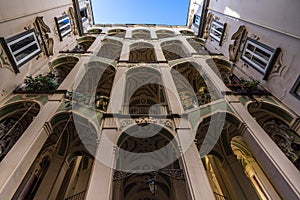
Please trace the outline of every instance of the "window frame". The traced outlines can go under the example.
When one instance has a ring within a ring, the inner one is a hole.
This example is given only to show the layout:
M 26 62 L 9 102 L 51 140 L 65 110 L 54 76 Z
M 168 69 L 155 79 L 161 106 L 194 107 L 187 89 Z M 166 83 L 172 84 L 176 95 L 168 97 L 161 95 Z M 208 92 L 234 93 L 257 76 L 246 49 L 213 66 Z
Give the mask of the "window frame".
M 88 16 L 87 7 L 82 7 L 82 9 L 81 7 L 79 11 L 80 15 L 80 16 L 82 23 L 86 22 L 88 20 Z M 84 12 L 85 16 L 82 16 L 81 14 L 82 10 Z
M 62 40 L 63 42 L 63 38 L 70 34 L 72 30 L 71 23 L 69 15 L 66 14 L 60 17 L 54 17 L 57 29 L 58 34 L 61 42 Z M 59 26 L 61 22 L 62 22 L 66 19 L 68 19 L 68 23 L 64 25 L 61 27 Z M 67 31 L 62 34 L 61 30 L 63 30 L 63 28 L 68 27 L 69 25 L 69 29 L 67 29 Z
M 200 26 L 201 20 L 201 16 L 200 16 L 196 14 L 194 14 L 193 20 L 193 24 L 196 26 Z M 199 21 L 197 24 L 197 19 L 199 19 Z
M 297 91 L 298 90 L 300 90 L 300 75 L 299 75 L 292 88 L 290 91 L 290 94 L 295 97 L 299 100 L 300 100 L 300 93 L 298 96 Z
M 225 33 L 226 27 L 227 27 L 227 23 L 222 23 L 218 21 L 214 20 L 211 23 L 210 27 L 209 36 L 213 39 L 218 42 L 219 46 L 222 46 L 223 41 Z M 222 30 L 222 31 L 217 30 L 217 29 L 213 27 L 216 26 L 223 29 Z M 213 32 L 218 32 L 216 33 L 220 34 L 220 37 L 219 37 Z
M 14 69 L 15 73 L 19 72 L 18 68 L 19 68 L 23 65 L 42 52 L 40 45 L 40 42 L 34 30 L 35 29 L 29 29 L 6 39 L 2 38 L 1 37 L 0 42 L 6 53 L 8 57 L 8 58 Z M 23 41 L 27 38 L 33 36 L 33 41 L 15 50 L 11 47 L 21 41 Z M 33 46 L 35 44 L 37 48 L 24 57 L 19 60 L 17 60 L 16 55 L 22 52 L 23 52 Z
M 280 48 L 275 49 L 249 37 L 248 37 L 244 45 L 241 56 L 241 59 L 259 72 L 264 75 L 263 80 L 266 80 L 270 73 L 273 65 L 274 65 L 280 52 Z M 244 54 L 247 53 L 251 54 L 251 58 L 249 58 Z M 267 60 L 262 56 L 264 56 L 268 57 L 266 55 L 266 53 L 270 55 Z M 250 46 L 254 47 L 251 51 Z M 262 62 L 266 64 L 263 67 Z M 253 57 L 254 58 L 256 59 L 254 61 Z

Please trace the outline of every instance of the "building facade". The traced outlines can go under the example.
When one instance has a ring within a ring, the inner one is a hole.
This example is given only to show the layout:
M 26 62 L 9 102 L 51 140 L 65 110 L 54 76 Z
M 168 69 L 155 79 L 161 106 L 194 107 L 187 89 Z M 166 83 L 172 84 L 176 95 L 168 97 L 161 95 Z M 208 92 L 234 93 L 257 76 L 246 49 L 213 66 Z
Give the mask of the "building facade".
M 300 48 L 299 22 L 296 17 L 296 3 L 284 4 L 290 12 L 270 19 L 271 11 L 280 10 L 283 3 L 276 1 L 271 5 L 265 1 L 257 8 L 249 9 L 252 3 L 211 0 L 191 1 L 187 26 L 132 24 L 95 24 L 93 20 L 93 9 L 90 1 L 70 1 L 32 2 L 27 8 L 14 1 L 1 3 L 1 49 L 0 75 L 1 79 L 0 128 L 0 199 L 51 199 L 126 200 L 241 199 L 300 199 L 300 145 L 299 96 L 300 80 L 297 54 Z

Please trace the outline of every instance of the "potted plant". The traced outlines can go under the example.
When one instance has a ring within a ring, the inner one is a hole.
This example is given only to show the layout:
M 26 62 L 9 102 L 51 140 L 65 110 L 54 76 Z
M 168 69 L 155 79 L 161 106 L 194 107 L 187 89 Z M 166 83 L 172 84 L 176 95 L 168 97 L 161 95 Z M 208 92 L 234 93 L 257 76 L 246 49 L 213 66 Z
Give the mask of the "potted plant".
M 24 86 L 20 88 L 19 87 L 17 91 L 18 93 L 20 89 L 21 91 L 22 93 L 39 94 L 45 94 L 54 93 L 56 90 L 58 86 L 55 76 L 56 75 L 51 72 L 50 72 L 44 76 L 41 74 L 35 77 L 30 76 L 26 76 L 25 80 L 24 81 Z

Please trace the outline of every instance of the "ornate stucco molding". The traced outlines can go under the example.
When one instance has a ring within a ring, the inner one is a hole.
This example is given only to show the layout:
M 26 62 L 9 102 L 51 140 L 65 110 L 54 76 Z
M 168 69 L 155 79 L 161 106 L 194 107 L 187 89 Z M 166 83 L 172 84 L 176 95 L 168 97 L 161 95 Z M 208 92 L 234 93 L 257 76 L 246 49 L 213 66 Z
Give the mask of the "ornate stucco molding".
M 45 55 L 49 57 L 49 56 L 53 55 L 53 52 L 54 42 L 53 38 L 50 38 L 48 34 L 49 33 L 51 32 L 49 26 L 47 26 L 43 19 L 43 17 L 36 17 L 34 24 L 34 26 L 37 31 L 36 31 L 41 39 L 43 52 L 45 53 Z
M 247 35 L 247 31 L 245 26 L 243 25 L 241 26 L 240 26 L 238 30 L 232 35 L 231 40 L 234 40 L 234 43 L 229 45 L 229 60 L 233 62 L 236 62 L 238 59 L 240 50 L 239 52 L 239 50 L 241 45 L 245 40 L 245 36 Z

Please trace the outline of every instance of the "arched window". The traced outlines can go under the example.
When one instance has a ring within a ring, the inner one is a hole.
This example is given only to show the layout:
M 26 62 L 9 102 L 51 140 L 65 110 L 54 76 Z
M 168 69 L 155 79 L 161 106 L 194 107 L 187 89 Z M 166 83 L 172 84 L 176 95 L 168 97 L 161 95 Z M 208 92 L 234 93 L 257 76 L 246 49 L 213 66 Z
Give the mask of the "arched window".
M 59 85 L 60 85 L 70 72 L 77 63 L 80 60 L 76 57 L 72 56 L 63 56 L 65 57 L 60 57 L 54 60 L 51 64 L 53 69 L 53 74 L 54 72 L 56 80 L 58 84 Z
M 110 97 L 111 92 L 116 71 L 114 67 L 110 65 L 98 61 L 95 61 L 87 63 L 87 71 L 83 77 L 78 83 L 76 90 L 74 90 L 75 94 L 73 94 L 73 100 L 78 101 L 77 103 L 82 104 L 104 111 L 106 111 L 109 103 Z
M 195 63 L 189 63 L 186 62 L 179 64 L 172 67 L 171 72 L 174 81 L 184 109 L 189 109 L 197 107 L 208 103 L 217 98 L 215 91 L 212 87 L 212 85 L 207 85 L 205 81 L 200 73 L 201 69 L 199 65 Z M 210 86 L 210 88 L 207 87 Z
M 194 33 L 192 31 L 186 30 L 182 30 L 179 32 L 183 35 L 188 36 L 194 36 Z
M 132 38 L 135 39 L 143 39 L 147 40 L 151 39 L 150 31 L 142 29 L 136 29 L 138 30 L 133 30 L 132 33 Z
M 18 102 L 9 104 L 0 109 L 0 163 L 19 139 L 26 130 L 40 110 L 40 106 L 38 103 L 31 101 L 22 101 Z
M 156 62 L 156 57 L 154 48 L 152 44 L 141 42 L 137 43 L 135 43 L 130 46 L 130 51 L 129 62 L 143 62 L 147 63 Z
M 174 37 L 175 35 L 176 34 L 172 31 L 168 30 L 157 30 L 156 32 L 157 38 L 161 39 L 170 37 Z
M 110 36 L 122 38 L 125 38 L 126 30 L 122 29 L 111 29 L 113 30 L 109 30 L 107 35 Z
M 101 47 L 97 55 L 97 56 L 106 58 L 114 60 L 119 60 L 122 49 L 123 44 L 120 42 L 116 40 L 108 39 L 104 39 L 102 42 Z
M 300 171 L 300 139 L 299 135 L 295 131 L 290 128 L 289 124 L 292 120 L 292 116 L 288 112 L 281 108 L 277 106 L 268 103 L 260 102 L 253 102 L 248 105 L 248 111 L 256 120 L 265 131 L 287 157 L 295 166 Z
M 81 36 L 83 37 L 79 37 L 77 40 L 78 46 L 80 47 L 78 47 L 80 51 L 87 51 L 91 45 L 92 45 L 96 38 L 97 37 L 91 36 Z
M 87 188 L 97 144 L 96 145 L 97 134 L 93 126 L 89 122 L 88 120 L 78 115 L 67 112 L 63 112 L 54 116 L 51 121 L 51 126 L 53 127 L 53 131 L 49 136 L 26 175 L 14 196 L 12 199 L 24 199 L 28 200 L 35 199 L 66 199 L 70 197 L 76 198 L 84 197 L 84 193 Z M 60 192 L 56 192 L 58 188 Z
M 167 103 L 165 97 L 165 93 L 161 78 L 159 71 L 149 67 L 139 67 L 131 69 L 127 72 L 126 81 L 126 92 L 124 110 L 125 113 L 136 114 L 167 114 Z
M 189 55 L 186 51 L 181 42 L 181 41 L 176 40 L 172 40 L 172 41 L 163 42 L 161 45 L 162 50 L 165 57 L 167 61 L 169 61 L 184 58 L 189 56 Z
M 155 124 L 139 124 L 124 130 L 118 141 L 117 155 L 116 160 L 117 170 L 115 170 L 113 178 L 113 200 L 131 200 L 150 199 L 177 200 L 188 199 L 187 195 L 186 182 L 184 178 L 183 170 L 179 164 L 177 146 L 173 136 L 165 129 Z M 175 188 L 181 190 L 180 194 L 174 192 Z M 161 153 L 157 153 L 157 151 L 162 151 Z M 176 171 L 177 176 L 174 175 Z
M 199 53 L 204 55 L 208 55 L 208 50 L 207 52 L 204 46 L 205 46 L 205 40 L 204 40 L 200 38 L 188 38 L 186 39 L 191 46 Z
M 217 199 L 238 199 L 242 198 L 249 199 L 280 199 L 280 197 L 256 161 L 247 145 L 239 133 L 238 128 L 240 125 L 240 121 L 232 115 L 228 113 L 218 113 L 204 119 L 198 127 L 196 136 L 197 146 L 201 156 L 204 157 L 204 162 L 210 184 Z

